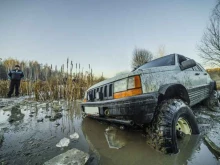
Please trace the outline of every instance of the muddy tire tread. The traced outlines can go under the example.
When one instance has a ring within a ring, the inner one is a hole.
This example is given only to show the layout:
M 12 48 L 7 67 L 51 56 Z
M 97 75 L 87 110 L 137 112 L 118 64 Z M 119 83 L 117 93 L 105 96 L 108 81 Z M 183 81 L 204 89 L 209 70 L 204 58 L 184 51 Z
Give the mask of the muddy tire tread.
M 182 107 L 186 107 L 191 110 L 190 111 L 191 114 L 189 114 L 194 116 L 194 115 L 190 108 L 181 100 L 179 99 L 169 99 L 171 100 L 166 100 L 161 103 L 156 109 L 155 114 L 155 116 L 152 122 L 150 135 L 152 140 L 152 144 L 154 148 L 164 153 L 174 153 L 178 152 L 178 150 L 177 146 L 173 140 L 172 126 L 173 119 L 178 110 Z

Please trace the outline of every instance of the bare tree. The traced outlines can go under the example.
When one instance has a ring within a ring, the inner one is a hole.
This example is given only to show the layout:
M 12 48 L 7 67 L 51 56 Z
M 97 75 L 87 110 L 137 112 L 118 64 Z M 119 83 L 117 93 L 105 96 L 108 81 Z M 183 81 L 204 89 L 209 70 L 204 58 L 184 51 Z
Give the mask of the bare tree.
M 160 45 L 158 49 L 158 55 L 159 57 L 163 57 L 165 54 L 165 45 Z
M 208 64 L 219 66 L 220 66 L 220 31 L 219 27 L 220 23 L 220 0 L 218 0 L 216 5 L 214 9 L 210 18 L 210 23 L 206 30 L 206 31 L 203 36 L 201 41 L 201 45 L 199 47 L 200 53 L 200 57 Z
M 165 50 L 165 45 L 159 45 L 158 49 L 154 57 L 154 59 L 155 59 L 165 56 L 166 51 Z
M 132 69 L 133 69 L 139 66 L 152 60 L 153 58 L 153 56 L 151 52 L 145 49 L 138 49 L 136 48 L 133 53 L 132 64 Z

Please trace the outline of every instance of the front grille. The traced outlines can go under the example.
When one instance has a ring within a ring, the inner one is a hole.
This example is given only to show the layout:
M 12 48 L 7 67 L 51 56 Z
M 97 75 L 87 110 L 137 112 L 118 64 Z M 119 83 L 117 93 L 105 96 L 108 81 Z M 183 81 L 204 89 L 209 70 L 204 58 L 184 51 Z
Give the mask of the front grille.
M 95 101 L 106 100 L 113 99 L 113 84 L 107 84 L 102 86 L 89 90 L 87 94 L 87 100 L 90 101 Z M 98 98 L 97 99 L 97 94 L 100 97 Z

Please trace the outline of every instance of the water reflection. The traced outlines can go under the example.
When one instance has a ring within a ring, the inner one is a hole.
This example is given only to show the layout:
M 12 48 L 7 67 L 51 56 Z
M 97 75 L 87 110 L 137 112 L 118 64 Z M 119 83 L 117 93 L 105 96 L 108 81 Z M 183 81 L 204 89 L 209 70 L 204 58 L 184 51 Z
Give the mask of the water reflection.
M 190 164 L 194 164 L 194 161 L 199 161 L 194 157 L 195 153 L 197 153 L 197 157 L 200 152 L 200 146 L 202 142 L 201 137 L 197 135 L 191 136 L 187 136 L 183 140 L 179 141 L 180 151 L 178 154 L 172 155 L 165 155 L 157 151 L 150 147 L 147 143 L 147 139 L 142 136 L 142 131 L 127 130 L 123 131 L 115 127 L 109 127 L 109 125 L 93 120 L 94 119 L 85 118 L 82 125 L 83 127 L 83 131 L 88 140 L 92 143 L 95 149 L 97 150 L 101 157 L 100 162 L 101 164 L 110 165 L 118 165 L 122 164 L 131 165 L 135 164 L 136 165 L 141 165 L 145 164 L 152 165 L 162 165 L 166 164 L 169 165 Z M 208 156 L 205 158 L 212 162 L 218 163 L 213 157 Z M 115 148 L 121 148 L 117 150 Z M 204 164 L 201 161 L 200 164 Z
M 81 123 L 82 119 L 80 114 L 79 103 L 77 102 L 70 102 L 68 103 L 64 101 L 58 102 L 63 108 L 58 112 L 53 110 L 50 103 L 40 103 L 32 101 L 24 101 L 26 102 L 21 104 L 12 110 L 4 111 L 0 109 L 0 128 L 7 127 L 7 130 L 4 131 L 4 135 L 5 139 L 0 148 L 0 165 L 2 161 L 6 161 L 10 164 L 16 164 L 20 165 L 27 164 L 43 164 L 47 160 L 52 158 L 72 148 L 76 148 L 85 152 L 89 153 L 89 147 L 85 139 L 81 130 Z M 55 145 L 64 137 L 69 138 L 70 135 L 74 133 L 74 131 L 78 133 L 80 138 L 71 142 L 68 147 L 67 147 L 62 150 Z M 54 121 L 50 121 L 50 118 L 45 116 L 54 116 L 58 113 L 62 113 L 62 117 L 57 119 Z M 12 124 L 9 124 L 9 119 L 16 118 L 16 122 L 12 122 Z M 44 119 L 40 122 L 37 122 L 39 119 Z M 31 113 L 33 116 L 29 117 Z
M 119 149 L 126 145 L 126 140 L 127 142 L 126 136 L 124 136 L 122 131 L 120 131 L 114 127 L 108 127 L 105 131 L 104 133 L 106 140 L 108 143 L 109 148 L 112 148 Z
M 22 113 L 21 112 L 20 106 L 18 105 L 14 106 L 13 105 L 11 112 L 11 114 L 8 120 L 10 123 L 14 123 L 18 124 L 21 123 L 24 117 L 24 114 Z

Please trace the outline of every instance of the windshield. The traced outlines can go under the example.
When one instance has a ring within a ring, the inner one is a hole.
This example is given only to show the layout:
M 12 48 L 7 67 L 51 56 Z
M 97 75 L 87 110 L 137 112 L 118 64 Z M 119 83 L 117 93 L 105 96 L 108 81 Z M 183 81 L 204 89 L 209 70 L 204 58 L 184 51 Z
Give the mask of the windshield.
M 137 70 L 140 69 L 145 69 L 154 67 L 167 66 L 175 65 L 175 56 L 174 54 L 172 55 L 168 55 L 164 57 L 159 58 L 149 62 L 137 68 Z

